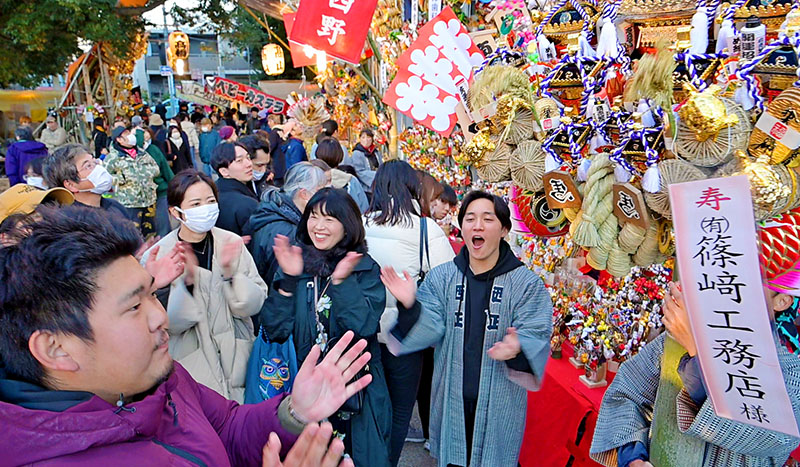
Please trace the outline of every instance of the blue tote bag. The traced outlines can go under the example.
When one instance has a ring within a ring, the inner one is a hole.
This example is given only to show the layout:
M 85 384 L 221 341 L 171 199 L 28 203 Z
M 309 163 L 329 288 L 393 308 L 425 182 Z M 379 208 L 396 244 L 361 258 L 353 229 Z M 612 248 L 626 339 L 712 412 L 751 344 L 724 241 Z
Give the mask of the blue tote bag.
M 245 404 L 258 403 L 284 393 L 290 393 L 294 379 L 298 370 L 295 349 L 291 335 L 283 344 L 270 341 L 261 326 L 248 363 L 245 388 Z

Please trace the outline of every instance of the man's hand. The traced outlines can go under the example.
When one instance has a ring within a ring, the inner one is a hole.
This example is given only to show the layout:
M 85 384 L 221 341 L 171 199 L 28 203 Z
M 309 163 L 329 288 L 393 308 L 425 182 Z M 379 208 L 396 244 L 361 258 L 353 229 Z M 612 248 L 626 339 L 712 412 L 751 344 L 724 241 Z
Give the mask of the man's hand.
M 669 295 L 664 299 L 664 315 L 662 321 L 670 334 L 677 342 L 683 346 L 691 357 L 695 356 L 697 352 L 694 338 L 692 333 L 683 295 L 679 285 L 673 282 L 670 285 Z
M 371 382 L 373 376 L 367 375 L 352 383 L 347 384 L 369 361 L 371 357 L 369 352 L 362 353 L 368 344 L 364 339 L 360 340 L 345 353 L 343 353 L 354 337 L 353 331 L 347 331 L 319 364 L 316 364 L 321 354 L 319 346 L 313 346 L 297 374 L 291 395 L 294 413 L 301 422 L 315 422 L 331 416 L 343 405 L 346 400 L 365 387 Z
M 154 289 L 158 290 L 169 285 L 180 276 L 184 272 L 185 258 L 183 249 L 180 245 L 176 245 L 171 252 L 160 259 L 156 260 L 160 246 L 155 246 L 151 250 L 145 265 L 145 269 L 154 279 Z
M 287 236 L 277 235 L 274 241 L 273 251 L 274 251 L 276 260 L 284 274 L 291 276 L 298 276 L 302 274 L 303 270 L 303 263 L 302 250 L 300 247 L 291 245 Z
M 628 464 L 628 467 L 653 467 L 653 466 L 649 461 L 645 461 L 640 459 L 636 459 Z
M 364 255 L 354 252 L 348 252 L 344 258 L 338 262 L 331 276 L 331 280 L 334 285 L 340 284 L 348 277 L 349 277 L 355 267 Z
M 400 278 L 392 267 L 384 267 L 381 271 L 381 280 L 385 286 L 389 291 L 406 309 L 410 309 L 414 304 L 416 300 L 416 284 L 412 277 L 405 270 Z
M 320 426 L 315 423 L 307 425 L 294 445 L 289 451 L 283 463 L 280 460 L 281 441 L 275 433 L 270 434 L 269 440 L 263 449 L 262 467 L 337 467 L 353 467 L 353 462 L 350 458 L 339 462 L 344 452 L 344 443 L 337 437 L 329 444 L 333 431 L 331 424 L 326 422 Z
M 515 327 L 509 327 L 502 341 L 496 342 L 487 352 L 491 359 L 499 361 L 509 360 L 517 356 L 521 352 L 521 347 Z

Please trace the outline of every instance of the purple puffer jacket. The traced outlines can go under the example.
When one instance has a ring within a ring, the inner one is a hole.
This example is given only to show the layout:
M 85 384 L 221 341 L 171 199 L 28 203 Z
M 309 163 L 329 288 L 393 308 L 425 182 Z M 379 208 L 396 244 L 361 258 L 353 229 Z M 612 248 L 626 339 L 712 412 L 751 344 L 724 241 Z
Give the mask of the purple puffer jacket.
M 37 141 L 19 141 L 9 146 L 6 154 L 5 167 L 9 182 L 11 186 L 20 183 L 24 183 L 25 167 L 28 162 L 36 158 L 49 156 L 47 149 L 44 144 Z
M 282 442 L 283 456 L 297 438 L 281 428 L 276 411 L 282 397 L 277 397 L 259 404 L 241 405 L 225 399 L 212 390 L 195 382 L 184 368 L 176 363 L 174 373 L 149 396 L 120 410 L 96 396 L 59 412 L 28 409 L 15 404 L 0 402 L 0 425 L 3 433 L 0 437 L 0 465 L 89 466 L 139 466 L 143 465 L 166 466 L 240 466 L 261 465 L 262 449 L 271 431 L 278 434 Z

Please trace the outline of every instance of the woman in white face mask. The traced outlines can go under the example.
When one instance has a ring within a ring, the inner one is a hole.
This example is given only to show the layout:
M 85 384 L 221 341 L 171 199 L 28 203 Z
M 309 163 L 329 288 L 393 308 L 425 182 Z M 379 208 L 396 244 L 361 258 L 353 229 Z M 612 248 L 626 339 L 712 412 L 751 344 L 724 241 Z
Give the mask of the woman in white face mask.
M 177 174 L 168 185 L 167 197 L 170 215 L 180 221 L 181 226 L 156 243 L 142 258 L 143 265 L 151 253 L 160 258 L 181 249 L 186 259 L 184 273 L 169 286 L 166 310 L 170 321 L 170 354 L 199 382 L 213 389 L 227 398 L 242 402 L 247 364 L 255 337 L 251 316 L 258 314 L 266 297 L 267 289 L 242 238 L 230 232 L 214 227 L 219 214 L 217 188 L 209 176 L 190 168 Z
M 165 143 L 166 151 L 165 155 L 170 163 L 175 174 L 183 170 L 189 168 L 193 168 L 190 149 L 188 143 L 183 138 L 181 130 L 176 126 L 172 126 L 168 127 L 167 140 Z

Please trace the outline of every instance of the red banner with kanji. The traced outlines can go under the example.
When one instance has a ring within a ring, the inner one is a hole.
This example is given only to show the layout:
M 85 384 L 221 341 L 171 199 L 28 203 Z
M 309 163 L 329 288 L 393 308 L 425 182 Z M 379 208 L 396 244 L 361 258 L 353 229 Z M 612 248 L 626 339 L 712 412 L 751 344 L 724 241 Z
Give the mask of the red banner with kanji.
M 300 68 L 317 64 L 316 63 L 316 51 L 309 47 L 304 50 L 303 45 L 294 42 L 290 40 L 289 43 L 292 61 L 294 68 Z M 296 13 L 292 12 L 283 13 L 285 29 L 288 37 L 290 37 L 293 29 Z
M 248 107 L 256 107 L 260 110 L 266 109 L 271 113 L 276 114 L 280 114 L 284 113 L 287 107 L 286 101 L 265 93 L 258 89 L 225 78 L 215 77 L 213 88 L 215 94 L 228 100 L 244 104 Z
M 456 108 L 459 101 L 458 94 L 466 89 L 472 78 L 472 70 L 483 61 L 484 57 L 450 7 L 445 7 L 440 14 L 420 28 L 418 37 L 404 53 L 397 60 L 398 72 L 384 96 L 384 102 L 427 127 L 445 136 L 451 133 L 457 121 Z
M 310 46 L 315 49 L 324 51 L 331 56 L 353 64 L 359 64 L 372 18 L 377 4 L 377 0 L 301 0 L 289 38 L 292 42 Z

